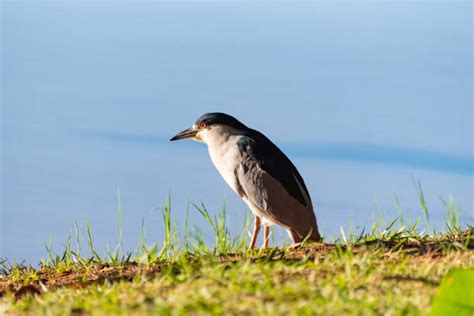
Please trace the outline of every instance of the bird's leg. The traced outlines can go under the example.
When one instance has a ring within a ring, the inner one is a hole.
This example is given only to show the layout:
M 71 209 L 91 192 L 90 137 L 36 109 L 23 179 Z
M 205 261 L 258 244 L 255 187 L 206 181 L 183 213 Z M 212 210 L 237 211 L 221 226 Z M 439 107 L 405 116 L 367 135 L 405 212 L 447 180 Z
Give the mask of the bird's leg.
M 268 248 L 269 242 L 270 225 L 264 225 L 264 241 L 262 247 L 262 249 L 264 249 Z
M 260 218 L 257 216 L 255 216 L 254 224 L 254 228 L 251 240 L 249 247 L 250 250 L 254 249 L 259 231 L 260 231 L 261 223 Z

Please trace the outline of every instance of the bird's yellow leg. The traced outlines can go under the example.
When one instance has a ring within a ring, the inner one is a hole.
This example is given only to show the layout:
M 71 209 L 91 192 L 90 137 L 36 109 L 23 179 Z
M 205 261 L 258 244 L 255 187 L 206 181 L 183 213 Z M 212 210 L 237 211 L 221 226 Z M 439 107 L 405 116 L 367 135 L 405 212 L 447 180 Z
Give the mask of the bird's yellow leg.
M 262 249 L 264 249 L 268 248 L 269 244 L 270 225 L 264 225 L 264 241 L 262 247 Z
M 260 218 L 257 216 L 255 216 L 254 224 L 254 228 L 251 240 L 249 247 L 250 250 L 254 249 L 259 231 L 260 231 L 261 223 Z

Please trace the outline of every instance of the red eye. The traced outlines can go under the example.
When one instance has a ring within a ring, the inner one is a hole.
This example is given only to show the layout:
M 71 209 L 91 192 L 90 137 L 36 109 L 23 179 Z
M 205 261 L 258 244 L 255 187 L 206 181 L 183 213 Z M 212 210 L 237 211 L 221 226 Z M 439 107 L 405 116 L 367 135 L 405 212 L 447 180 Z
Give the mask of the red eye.
M 200 124 L 200 128 L 203 129 L 205 129 L 207 126 L 207 124 L 203 122 Z

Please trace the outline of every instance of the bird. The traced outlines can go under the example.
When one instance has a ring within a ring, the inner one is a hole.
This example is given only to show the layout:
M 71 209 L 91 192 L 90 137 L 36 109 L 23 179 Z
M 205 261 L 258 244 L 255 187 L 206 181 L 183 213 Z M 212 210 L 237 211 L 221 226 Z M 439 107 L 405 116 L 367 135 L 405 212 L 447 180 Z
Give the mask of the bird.
M 295 166 L 285 154 L 268 138 L 260 132 L 248 127 L 231 115 L 216 112 L 201 115 L 190 128 L 184 130 L 172 137 L 170 141 L 185 139 L 191 139 L 207 145 L 211 160 L 225 181 L 249 207 L 254 216 L 253 230 L 248 249 L 254 249 L 262 225 L 264 233 L 262 249 L 269 247 L 270 226 L 275 224 L 284 228 L 294 244 L 299 244 L 304 241 L 321 241 L 320 235 L 309 192 L 302 177 Z

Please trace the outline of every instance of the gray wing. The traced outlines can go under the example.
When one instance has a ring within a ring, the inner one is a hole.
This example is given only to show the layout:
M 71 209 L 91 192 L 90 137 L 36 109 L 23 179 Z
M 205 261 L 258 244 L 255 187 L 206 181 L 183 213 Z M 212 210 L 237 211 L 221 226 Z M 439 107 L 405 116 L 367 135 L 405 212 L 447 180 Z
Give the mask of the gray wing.
M 266 142 L 259 141 L 258 137 L 242 137 L 238 143 L 242 158 L 241 164 L 236 172 L 236 176 L 239 183 L 240 190 L 245 197 L 273 222 L 294 230 L 306 232 L 311 228 L 317 230 L 315 217 L 313 211 L 310 197 L 304 184 L 301 177 L 294 166 L 284 154 L 270 141 Z M 274 148 L 269 148 L 269 146 L 274 146 Z

